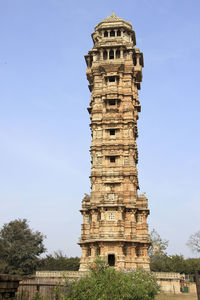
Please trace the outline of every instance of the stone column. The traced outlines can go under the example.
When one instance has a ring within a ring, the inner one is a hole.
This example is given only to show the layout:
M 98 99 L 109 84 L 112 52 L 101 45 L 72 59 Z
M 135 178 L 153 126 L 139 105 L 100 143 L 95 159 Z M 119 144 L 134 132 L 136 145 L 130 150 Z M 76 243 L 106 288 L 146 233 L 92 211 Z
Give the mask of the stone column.
M 84 245 L 81 246 L 82 250 L 82 257 L 84 257 L 84 259 L 87 255 L 87 246 L 82 246 Z
M 135 65 L 140 66 L 139 55 L 137 53 L 136 58 L 136 62 L 137 64 Z
M 117 49 L 113 48 L 114 55 L 114 59 L 116 59 L 116 50 Z
M 123 217 L 122 219 L 123 213 L 123 208 L 122 207 L 118 207 L 118 220 L 122 221 Z
M 120 47 L 120 58 L 123 58 L 123 49 L 124 48 Z
M 103 60 L 103 49 L 101 49 L 100 52 L 100 60 Z
M 96 256 L 96 246 L 95 245 L 91 245 L 91 257 L 95 258 L 94 257 Z
M 83 220 L 83 224 L 86 224 L 86 212 L 82 212 Z
M 104 208 L 102 206 L 100 210 L 101 216 L 101 220 L 104 220 Z

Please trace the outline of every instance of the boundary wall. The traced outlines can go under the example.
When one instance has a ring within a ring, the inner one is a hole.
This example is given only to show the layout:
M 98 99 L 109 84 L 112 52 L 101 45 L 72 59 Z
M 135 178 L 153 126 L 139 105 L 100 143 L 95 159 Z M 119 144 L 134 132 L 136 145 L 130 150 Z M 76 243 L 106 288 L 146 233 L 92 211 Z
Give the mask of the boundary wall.
M 61 292 L 64 293 L 65 291 L 65 286 L 64 284 L 66 279 L 70 280 L 74 280 L 86 275 L 86 272 L 72 271 L 39 271 L 33 276 L 31 276 L 27 279 L 21 281 L 19 287 L 17 300 L 31 300 L 37 293 L 44 297 L 49 297 L 50 300 L 56 299 L 55 291 L 58 286 Z M 168 294 L 181 294 L 186 289 L 191 294 L 196 295 L 196 287 L 195 283 L 190 283 L 185 280 L 185 274 L 174 273 L 156 272 L 154 273 L 157 278 L 158 283 L 160 287 L 160 292 Z

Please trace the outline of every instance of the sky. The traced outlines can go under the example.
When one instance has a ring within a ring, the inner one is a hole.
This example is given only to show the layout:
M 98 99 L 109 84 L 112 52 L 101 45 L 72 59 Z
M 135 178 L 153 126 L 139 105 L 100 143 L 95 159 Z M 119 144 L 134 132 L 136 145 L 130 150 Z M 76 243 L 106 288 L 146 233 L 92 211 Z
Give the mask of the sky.
M 87 109 L 90 100 L 84 56 L 93 46 L 91 34 L 98 23 L 114 12 L 120 17 L 132 23 L 136 36 L 137 46 L 144 55 L 143 80 L 139 94 L 142 109 L 138 123 L 139 137 L 137 141 L 139 154 L 138 174 L 139 172 L 140 193 L 146 192 L 149 201 L 150 215 L 148 219 L 150 232 L 154 227 L 163 239 L 169 240 L 168 254 L 182 254 L 186 257 L 196 256 L 186 245 L 189 236 L 200 230 L 200 140 L 199 136 L 200 128 L 199 74 L 200 66 L 200 0 L 144 0 L 108 1 L 26 0 L 0 0 L 0 190 L 0 227 L 14 219 L 26 217 L 31 228 L 39 231 L 46 235 L 45 244 L 48 254 L 60 250 L 68 256 L 81 256 L 80 248 L 77 244 L 80 234 L 82 219 L 79 211 L 84 193 L 90 193 L 90 158 L 89 151 L 91 140 L 89 125 L 90 121 Z

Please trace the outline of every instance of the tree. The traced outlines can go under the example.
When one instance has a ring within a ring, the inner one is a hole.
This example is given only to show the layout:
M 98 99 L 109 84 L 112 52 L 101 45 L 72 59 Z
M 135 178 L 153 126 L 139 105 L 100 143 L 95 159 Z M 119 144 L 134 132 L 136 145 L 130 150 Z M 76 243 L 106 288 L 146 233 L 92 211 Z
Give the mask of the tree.
M 168 241 L 161 238 L 161 237 L 155 229 L 153 229 L 150 234 L 150 237 L 151 245 L 149 249 L 150 263 L 150 267 L 151 271 L 159 272 L 168 270 L 167 269 L 168 261 L 168 257 L 165 251 L 167 251 L 166 250 L 168 246 Z
M 71 282 L 67 282 L 67 287 L 65 296 L 61 299 L 68 300 L 84 300 L 88 299 L 95 300 L 142 300 L 149 300 L 153 299 L 157 293 L 158 289 L 157 280 L 151 273 L 146 271 L 142 269 L 138 269 L 133 272 L 123 272 L 117 271 L 113 268 L 108 266 L 103 259 L 98 258 L 95 262 L 90 269 L 91 271 L 89 275 L 83 277 L 76 281 Z
M 187 274 L 194 274 L 195 269 L 196 270 L 200 270 L 200 259 L 198 258 L 188 258 L 186 259 L 185 260 L 185 268 L 184 273 Z
M 0 262 L 1 272 L 13 274 L 32 274 L 35 270 L 38 263 L 40 254 L 44 253 L 46 250 L 43 244 L 43 240 L 45 236 L 38 231 L 34 232 L 30 229 L 26 219 L 18 219 L 5 224 L 0 231 Z
M 193 252 L 198 252 L 199 254 L 200 250 L 200 231 L 197 232 L 189 237 L 189 239 L 187 243 L 187 246 L 190 247 Z
M 155 229 L 153 229 L 150 234 L 150 237 L 151 245 L 149 249 L 149 255 L 150 257 L 156 254 L 157 255 L 161 255 L 165 254 L 165 250 L 167 249 L 169 241 L 162 239 L 158 233 Z
M 45 257 L 41 259 L 39 264 L 37 270 L 42 270 L 55 271 L 53 270 L 60 271 L 68 270 L 73 271 L 78 271 L 80 263 L 80 258 L 76 257 L 71 257 L 69 258 L 65 255 L 59 250 L 56 252 L 54 252 L 54 255 L 50 254 Z

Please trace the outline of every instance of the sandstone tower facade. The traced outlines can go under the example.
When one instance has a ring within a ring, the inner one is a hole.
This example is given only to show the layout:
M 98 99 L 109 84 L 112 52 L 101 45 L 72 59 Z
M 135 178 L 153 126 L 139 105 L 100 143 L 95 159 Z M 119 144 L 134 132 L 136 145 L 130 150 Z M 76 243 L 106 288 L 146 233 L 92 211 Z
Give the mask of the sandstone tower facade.
M 149 259 L 148 254 L 149 240 L 147 218 L 149 213 L 147 200 L 145 195 L 138 196 L 137 192 L 139 188 L 137 170 L 138 155 L 136 141 L 138 134 L 137 126 L 138 114 L 140 110 L 140 103 L 138 97 L 138 92 L 142 78 L 143 55 L 136 46 L 135 34 L 130 23 L 113 14 L 102 21 L 95 27 L 95 31 L 92 35 L 94 46 L 85 57 L 87 65 L 87 77 L 91 94 L 91 100 L 88 110 L 90 114 L 92 139 L 91 148 L 91 194 L 84 197 L 81 211 L 83 218 L 81 237 L 79 243 L 82 249 L 82 254 L 80 266 L 80 271 L 88 270 L 88 264 L 93 262 L 96 255 L 106 257 L 109 265 L 114 266 L 118 269 L 133 269 L 141 267 L 149 270 Z

